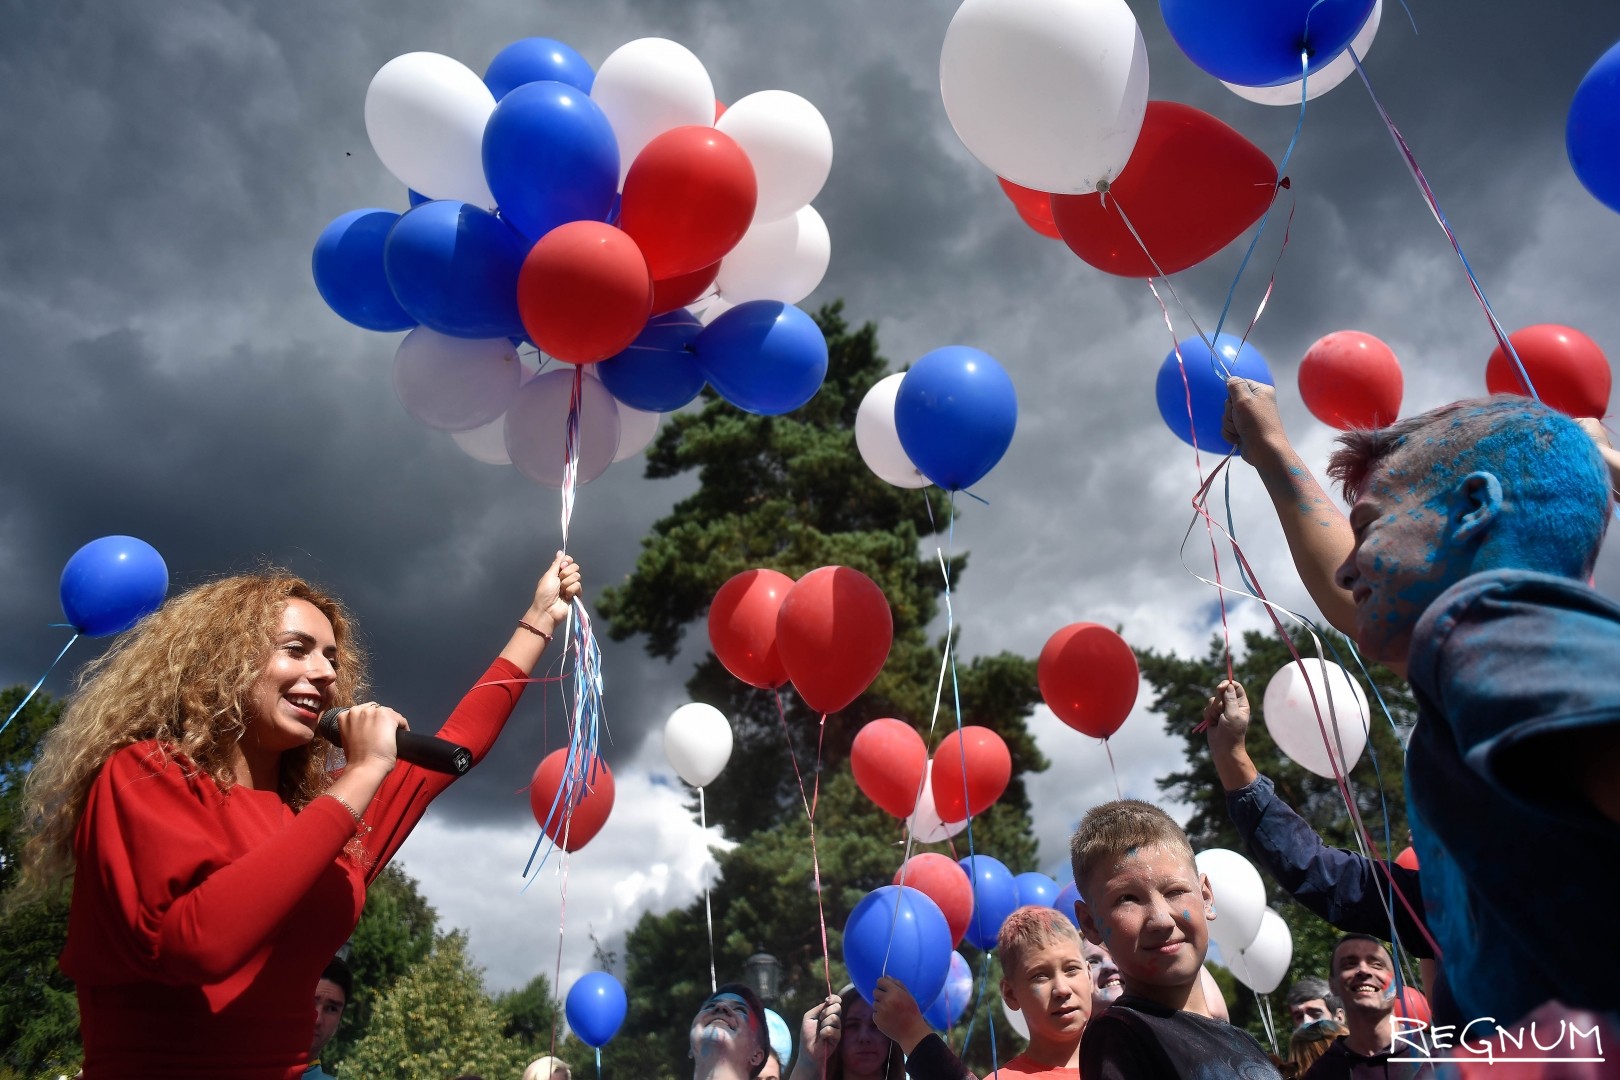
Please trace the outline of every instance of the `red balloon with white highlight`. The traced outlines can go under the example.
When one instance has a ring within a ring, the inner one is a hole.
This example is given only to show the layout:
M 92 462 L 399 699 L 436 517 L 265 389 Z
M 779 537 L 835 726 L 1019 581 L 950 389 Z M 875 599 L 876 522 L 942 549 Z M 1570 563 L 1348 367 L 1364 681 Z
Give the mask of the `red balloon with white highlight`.
M 1374 429 L 1388 426 L 1397 419 L 1403 394 L 1403 375 L 1394 351 L 1375 335 L 1346 329 L 1326 335 L 1311 345 L 1299 366 L 1298 383 L 1301 397 L 1313 416 L 1337 430 Z
M 1492 353 L 1487 364 L 1485 381 L 1489 392 L 1531 395 L 1532 389 L 1544 404 L 1573 417 L 1605 417 L 1612 387 L 1612 374 L 1607 358 L 1596 342 L 1581 331 L 1558 324 L 1537 324 L 1517 330 L 1508 337 L 1531 383 L 1527 386 L 1509 355 L 1500 345 Z

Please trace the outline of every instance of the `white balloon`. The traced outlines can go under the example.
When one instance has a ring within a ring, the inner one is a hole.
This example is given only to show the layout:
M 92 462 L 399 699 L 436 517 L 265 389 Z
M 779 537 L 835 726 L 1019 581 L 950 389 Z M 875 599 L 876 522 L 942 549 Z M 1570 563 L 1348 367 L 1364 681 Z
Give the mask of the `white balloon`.
M 511 459 L 505 450 L 504 415 L 486 425 L 465 431 L 452 432 L 451 437 L 459 448 L 474 460 L 490 465 L 511 465 Z
M 1364 60 L 1374 40 L 1381 20 L 1382 0 L 1377 0 L 1368 18 L 1346 51 L 1308 78 L 1305 96 L 1307 100 L 1314 99 L 1339 85 L 1355 71 L 1355 63 L 1350 51 Z M 1301 101 L 1300 79 L 1282 85 L 1258 87 L 1222 82 L 1224 86 L 1242 98 L 1256 103 L 1279 106 L 1299 105 Z
M 736 305 L 716 293 L 691 304 L 687 310 L 696 315 L 701 325 L 706 326 L 710 324 L 724 312 Z
M 1264 912 L 1260 926 L 1254 939 L 1246 949 L 1229 951 L 1222 945 L 1222 955 L 1228 969 L 1239 982 L 1260 994 L 1267 994 L 1278 988 L 1287 972 L 1292 958 L 1292 940 L 1288 924 L 1277 914 L 1268 908 Z
M 1267 908 L 1265 887 L 1258 871 L 1249 860 L 1238 852 L 1222 848 L 1213 848 L 1197 853 L 1195 860 L 1198 870 L 1210 880 L 1215 916 L 1208 924 L 1210 937 L 1219 945 L 1224 955 L 1234 955 L 1252 941 Z
M 905 373 L 899 372 L 887 376 L 871 387 L 860 404 L 855 422 L 855 436 L 858 450 L 863 460 L 875 475 L 889 484 L 905 488 L 922 488 L 930 484 L 911 461 L 902 446 L 896 429 L 895 416 L 895 400 Z
M 716 282 L 720 295 L 732 304 L 755 300 L 774 300 L 795 304 L 807 297 L 821 283 L 830 262 L 830 237 L 825 222 L 813 206 L 805 205 L 793 215 L 773 221 L 755 221 L 734 248 L 722 259 Z
M 620 440 L 613 462 L 618 462 L 641 453 L 651 442 L 657 433 L 663 414 L 636 409 L 621 402 L 616 402 L 620 425 Z
M 781 90 L 766 90 L 745 96 L 730 106 L 713 126 L 735 140 L 748 156 L 756 176 L 758 192 L 754 221 L 770 221 L 792 214 L 817 196 L 829 175 L 833 154 L 832 135 L 822 114 L 810 101 L 796 94 Z
M 621 184 L 637 154 L 656 136 L 676 127 L 691 125 L 713 126 L 716 100 L 712 80 L 698 57 L 685 47 L 668 39 L 649 37 L 630 41 L 610 54 L 597 70 L 590 95 L 611 122 L 619 147 Z
M 916 840 L 921 843 L 934 843 L 943 841 L 958 834 L 967 827 L 967 819 L 958 822 L 946 823 L 941 820 L 936 810 L 931 787 L 931 775 L 932 761 L 925 763 L 925 774 L 917 804 L 907 824 Z
M 1003 997 L 1001 1001 L 1002 1010 L 1010 1028 L 1028 1043 L 1030 1037 L 1027 1023 L 1021 1010 L 1014 1010 L 1009 1007 Z
M 703 787 L 715 780 L 727 763 L 733 747 L 733 731 L 725 715 L 713 706 L 702 703 L 689 703 L 676 709 L 667 720 L 664 730 L 664 745 L 667 759 L 680 777 L 693 787 Z
M 1092 193 L 1100 182 L 1115 178 L 1131 154 L 1144 118 L 1148 90 L 1148 58 L 1140 29 L 1125 0 L 964 0 L 947 29 L 940 62 L 941 92 L 947 115 L 966 149 L 997 175 L 1034 190 L 1062 193 Z
M 431 199 L 457 200 L 492 210 L 496 202 L 485 181 L 482 164 L 483 130 L 497 102 L 478 74 L 451 58 L 431 52 L 412 52 L 389 61 L 374 76 L 368 88 L 364 108 L 365 126 L 371 143 L 382 164 L 406 186 Z
M 425 327 L 417 327 L 407 334 L 396 351 L 392 377 L 396 393 L 408 413 L 431 428 L 447 431 L 464 431 L 483 426 L 505 414 L 521 384 L 522 370 L 515 348 L 507 338 L 465 339 L 444 335 Z
M 564 481 L 567 423 L 574 372 L 571 364 L 541 373 L 521 388 L 505 419 L 505 447 L 514 465 L 536 482 L 559 489 Z M 617 403 L 598 379 L 581 379 L 577 483 L 584 484 L 600 476 L 613 461 L 620 435 Z
M 1303 659 L 1304 673 L 1299 664 L 1290 663 L 1275 674 L 1265 689 L 1262 714 L 1272 739 L 1287 757 L 1317 775 L 1333 779 L 1335 761 L 1341 773 L 1347 773 L 1358 762 L 1366 743 L 1369 712 L 1366 696 L 1354 679 L 1339 664 L 1307 657 Z M 1324 740 L 1324 729 L 1333 745 L 1330 758 L 1329 742 Z

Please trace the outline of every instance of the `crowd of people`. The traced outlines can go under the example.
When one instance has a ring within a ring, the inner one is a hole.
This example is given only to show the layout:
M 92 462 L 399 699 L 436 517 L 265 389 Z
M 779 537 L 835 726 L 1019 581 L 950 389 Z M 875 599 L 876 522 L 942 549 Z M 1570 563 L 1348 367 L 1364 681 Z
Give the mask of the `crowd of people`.
M 997 1072 L 1100 1080 L 1420 1077 L 1499 1067 L 1546 1047 L 1533 1025 L 1556 1020 L 1570 1075 L 1615 1075 L 1620 941 L 1607 904 L 1620 890 L 1620 609 L 1588 584 L 1610 515 L 1620 462 L 1595 422 L 1578 423 L 1527 399 L 1502 395 L 1443 407 L 1377 431 L 1346 433 L 1329 467 L 1352 507 L 1346 518 L 1287 442 L 1270 386 L 1232 379 L 1224 432 L 1270 493 L 1300 576 L 1325 618 L 1410 682 L 1419 711 L 1406 762 L 1410 825 L 1420 870 L 1328 847 L 1254 766 L 1245 746 L 1251 707 L 1241 684 L 1219 682 L 1206 708 L 1209 749 L 1233 822 L 1256 859 L 1294 899 L 1341 931 L 1328 970 L 1291 989 L 1288 1053 L 1271 1053 L 1229 1021 L 1204 961 L 1219 902 L 1176 821 L 1151 803 L 1121 799 L 1089 810 L 1071 840 L 1076 909 L 1019 908 L 1000 929 L 1001 999 L 1026 1020 L 1029 1044 Z M 72 907 L 62 969 L 78 986 L 86 1077 L 330 1077 L 320 1060 L 353 990 L 346 968 L 331 959 L 357 922 L 367 887 L 451 777 L 397 762 L 394 737 L 406 719 L 364 697 L 365 672 L 351 620 L 337 599 L 286 573 L 263 573 L 205 584 L 171 600 L 92 665 L 27 781 L 30 874 L 45 880 L 72 871 Z M 849 988 L 804 1015 L 789 1080 L 964 1080 L 970 1071 L 928 1023 L 906 986 L 884 977 L 869 1002 Z M 578 565 L 560 553 L 543 575 L 505 647 L 439 732 L 484 756 L 581 586 Z M 780 1078 L 789 1060 L 771 1049 L 764 1006 L 747 986 L 727 984 L 701 1004 L 689 1032 L 694 1080 Z M 1433 1024 L 1408 1025 L 1398 952 L 1422 960 Z M 315 721 L 337 707 L 346 766 L 333 773 Z M 543 1057 L 524 1080 L 568 1080 L 566 1064 Z

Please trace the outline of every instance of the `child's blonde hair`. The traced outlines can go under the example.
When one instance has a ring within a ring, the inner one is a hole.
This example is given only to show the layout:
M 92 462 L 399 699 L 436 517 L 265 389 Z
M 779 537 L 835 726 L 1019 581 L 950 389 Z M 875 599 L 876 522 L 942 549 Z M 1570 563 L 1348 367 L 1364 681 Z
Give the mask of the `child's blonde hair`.
M 1017 978 L 1023 958 L 1031 952 L 1062 942 L 1071 942 L 1078 949 L 1080 945 L 1079 935 L 1069 918 L 1055 908 L 1028 904 L 1017 909 L 1005 919 L 998 934 L 997 951 L 1004 975 L 1009 979 Z
M 1111 867 L 1120 859 L 1141 848 L 1160 847 L 1184 853 L 1189 861 L 1193 861 L 1193 852 L 1186 834 L 1176 822 L 1160 808 L 1142 800 L 1124 799 L 1101 804 L 1088 811 L 1070 840 L 1071 863 L 1078 889 L 1085 897 L 1092 872 Z

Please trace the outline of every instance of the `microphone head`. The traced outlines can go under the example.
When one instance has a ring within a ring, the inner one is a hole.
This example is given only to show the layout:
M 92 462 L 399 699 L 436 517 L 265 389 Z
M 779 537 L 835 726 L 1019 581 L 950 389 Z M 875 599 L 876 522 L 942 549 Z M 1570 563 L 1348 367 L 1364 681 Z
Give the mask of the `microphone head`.
M 341 707 L 327 710 L 321 715 L 315 727 L 316 734 L 336 746 L 341 747 L 342 741 L 338 718 L 348 709 Z

